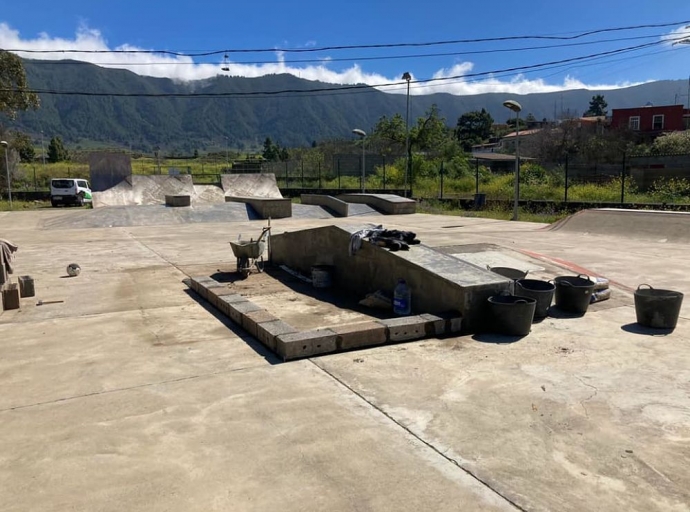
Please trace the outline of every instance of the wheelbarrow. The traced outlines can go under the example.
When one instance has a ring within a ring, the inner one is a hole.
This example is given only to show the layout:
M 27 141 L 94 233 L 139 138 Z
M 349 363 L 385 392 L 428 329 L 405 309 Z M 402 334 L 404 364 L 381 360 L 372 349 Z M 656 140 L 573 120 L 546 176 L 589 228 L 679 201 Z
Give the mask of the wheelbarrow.
M 254 270 L 260 273 L 263 272 L 264 265 L 263 254 L 266 248 L 267 243 L 266 238 L 270 233 L 270 227 L 265 227 L 257 240 L 229 242 L 234 255 L 237 259 L 237 272 L 246 278 Z

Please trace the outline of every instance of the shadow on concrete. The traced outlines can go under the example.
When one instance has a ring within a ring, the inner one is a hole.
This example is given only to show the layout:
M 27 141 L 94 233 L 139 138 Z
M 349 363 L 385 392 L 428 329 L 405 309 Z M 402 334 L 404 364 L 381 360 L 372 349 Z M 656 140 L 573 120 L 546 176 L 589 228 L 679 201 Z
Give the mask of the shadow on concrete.
M 205 300 L 192 289 L 188 289 L 184 292 L 212 316 L 230 330 L 234 334 L 244 341 L 249 347 L 266 360 L 269 364 L 274 365 L 281 364 L 284 362 L 280 358 L 257 340 L 251 336 L 228 317 L 220 312 Z M 188 284 L 188 278 L 182 281 Z
M 657 329 L 643 326 L 637 323 L 631 323 L 622 326 L 621 329 L 626 332 L 634 334 L 650 336 L 662 337 L 672 333 L 675 329 Z
M 272 278 L 278 281 L 294 292 L 334 306 L 338 308 L 357 312 L 370 317 L 378 319 L 389 319 L 394 317 L 391 304 L 391 310 L 386 309 L 372 308 L 360 305 L 359 301 L 364 298 L 334 286 L 330 288 L 314 288 L 311 283 L 305 282 L 295 277 L 278 267 L 266 265 L 264 272 Z
M 472 339 L 476 341 L 481 343 L 498 344 L 511 344 L 521 340 L 526 336 L 516 336 L 504 335 L 488 333 L 482 333 L 480 334 L 476 334 L 472 336 Z
M 572 319 L 584 317 L 584 313 L 575 313 L 569 312 L 562 310 L 555 306 L 551 306 L 548 310 L 548 317 L 559 319 Z

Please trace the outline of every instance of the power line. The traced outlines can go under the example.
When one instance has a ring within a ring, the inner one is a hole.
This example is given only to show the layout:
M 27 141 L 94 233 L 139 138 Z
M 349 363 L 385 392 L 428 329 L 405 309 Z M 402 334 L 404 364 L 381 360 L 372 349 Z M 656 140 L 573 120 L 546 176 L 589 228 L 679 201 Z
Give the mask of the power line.
M 309 89 L 290 89 L 270 91 L 231 92 L 209 93 L 129 93 L 44 90 L 35 89 L 30 91 L 37 94 L 71 96 L 137 98 L 260 98 L 279 96 L 284 97 L 296 96 L 348 94 L 364 92 L 374 92 L 379 89 L 388 88 L 399 88 L 407 86 L 407 82 L 394 82 L 381 84 L 368 85 L 364 84 L 324 87 Z M 439 82 L 448 82 L 454 80 L 461 80 L 467 82 L 477 81 L 481 77 L 500 75 L 512 73 L 517 74 L 528 73 L 563 66 L 573 62 L 583 62 L 620 54 L 627 53 L 667 43 L 671 40 L 662 40 L 624 48 L 577 57 L 524 66 L 519 66 L 497 70 L 471 73 L 446 77 L 441 77 L 412 81 L 416 88 L 437 86 Z M 11 89 L 0 89 L 4 92 L 11 92 Z
M 285 49 L 275 48 L 239 49 L 228 49 L 199 52 L 180 52 L 165 50 L 124 50 L 120 49 L 96 50 L 68 49 L 45 50 L 25 49 L 4 49 L 10 52 L 17 53 L 21 52 L 26 53 L 105 54 L 159 54 L 180 57 L 198 57 L 236 53 L 262 53 L 279 51 L 286 53 L 313 53 L 326 51 L 418 47 L 425 47 L 460 44 L 524 40 L 575 40 L 598 34 L 656 28 L 663 28 L 688 24 L 690 20 L 665 23 L 637 25 L 590 30 L 567 36 L 551 35 L 526 35 L 485 38 L 448 40 L 425 42 L 410 42 L 375 44 L 340 45 L 306 48 L 289 48 Z
M 342 62 L 365 61 L 410 59 L 455 56 L 491 54 L 498 53 L 507 53 L 582 46 L 606 43 L 647 39 L 655 39 L 665 34 L 655 34 L 653 35 L 606 39 L 593 41 L 513 48 L 505 48 L 456 52 L 446 52 L 381 56 L 329 58 L 327 62 Z M 225 63 L 219 62 L 182 62 L 178 61 L 158 62 L 98 62 L 67 60 L 37 60 L 36 64 L 59 64 L 68 65 L 79 64 L 105 66 L 165 66 L 170 65 L 179 66 L 220 65 Z M 257 61 L 233 61 L 228 64 L 243 65 L 275 64 L 277 60 L 261 60 Z M 314 63 L 324 63 L 324 58 L 319 59 L 296 59 L 285 62 L 291 64 Z

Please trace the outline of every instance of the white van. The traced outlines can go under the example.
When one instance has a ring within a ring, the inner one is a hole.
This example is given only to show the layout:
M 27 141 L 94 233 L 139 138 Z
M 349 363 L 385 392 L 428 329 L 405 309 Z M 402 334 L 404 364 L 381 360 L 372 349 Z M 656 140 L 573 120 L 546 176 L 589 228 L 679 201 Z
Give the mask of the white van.
M 51 204 L 54 208 L 60 204 L 74 204 L 80 206 L 92 202 L 92 193 L 88 182 L 83 179 L 61 178 L 51 179 Z

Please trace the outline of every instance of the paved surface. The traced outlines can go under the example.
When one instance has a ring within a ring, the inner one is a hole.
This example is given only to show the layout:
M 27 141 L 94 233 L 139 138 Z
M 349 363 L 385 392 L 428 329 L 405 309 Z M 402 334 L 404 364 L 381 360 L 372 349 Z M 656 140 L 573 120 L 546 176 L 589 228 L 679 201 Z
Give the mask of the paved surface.
M 271 173 L 263 173 L 261 174 L 225 174 L 221 175 L 221 183 L 226 196 L 241 197 L 276 198 L 283 198 L 278 187 L 275 175 Z
M 656 336 L 636 326 L 631 292 L 641 282 L 690 293 L 686 244 L 579 232 L 549 231 L 542 225 L 442 216 L 359 217 L 356 221 L 414 230 L 425 244 L 446 247 L 475 245 L 543 266 L 546 273 L 586 270 L 612 279 L 615 299 L 598 305 L 581 318 L 549 318 L 534 326 L 532 334 L 518 341 L 480 335 L 382 347 L 283 364 L 204 305 L 182 282 L 187 275 L 208 275 L 233 268 L 228 240 L 259 233 L 263 222 L 208 222 L 68 229 L 67 217 L 80 218 L 84 211 L 0 212 L 0 236 L 19 243 L 17 274 L 35 277 L 37 298 L 23 300 L 22 310 L 0 313 L 0 509 L 10 511 L 57 510 L 597 510 L 690 511 L 690 305 L 686 299 L 676 331 Z M 275 232 L 348 220 L 294 218 L 273 221 Z M 84 270 L 78 278 L 64 278 L 65 266 L 77 261 Z M 36 299 L 65 301 L 59 304 L 35 306 Z

